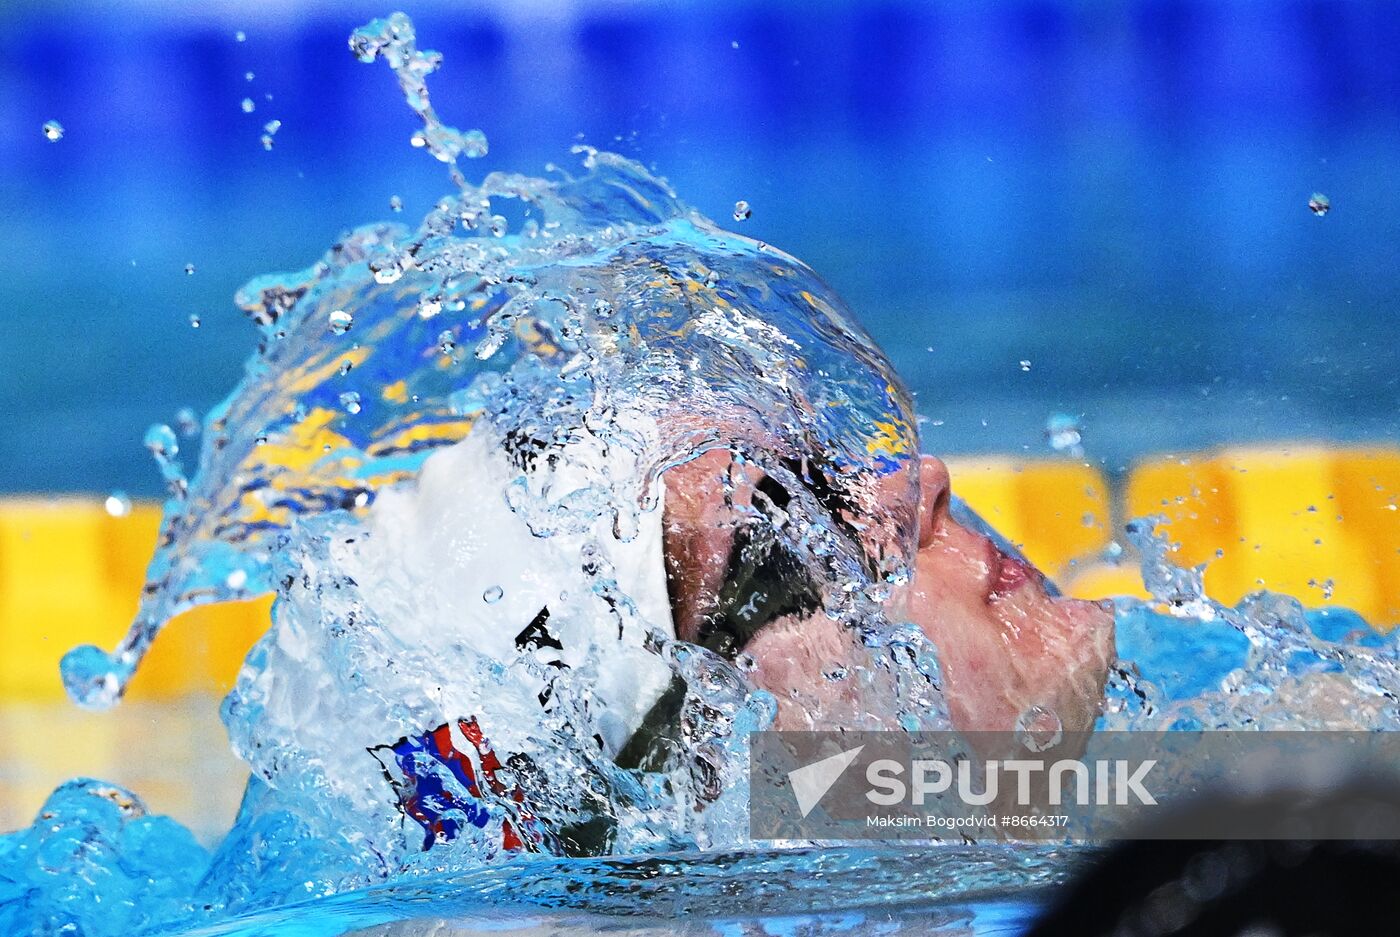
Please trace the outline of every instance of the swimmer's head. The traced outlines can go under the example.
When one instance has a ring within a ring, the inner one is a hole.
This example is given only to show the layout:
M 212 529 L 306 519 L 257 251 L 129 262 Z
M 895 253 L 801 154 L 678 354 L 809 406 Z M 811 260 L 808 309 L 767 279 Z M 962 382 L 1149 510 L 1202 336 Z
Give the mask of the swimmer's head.
M 687 219 L 616 250 L 598 270 L 588 270 L 593 294 L 604 297 L 610 311 L 606 319 L 583 318 L 594 395 L 612 409 L 643 411 L 659 429 L 652 455 L 657 471 L 735 457 L 734 491 L 768 476 L 786 493 L 770 490 L 777 498 L 818 499 L 814 506 L 839 523 L 860 525 L 857 560 L 878 577 L 898 578 L 915 548 L 917 492 L 917 433 L 912 398 L 886 357 L 833 291 L 803 262 L 770 247 Z M 556 407 L 553 397 L 541 399 L 542 406 Z M 541 412 L 541 423 L 557 411 Z
M 887 614 L 916 623 L 938 648 L 949 710 L 955 726 L 970 730 L 1012 730 L 1021 714 L 1039 709 L 1055 714 L 1065 732 L 1089 729 L 1097 715 L 1107 665 L 1113 655 L 1112 618 L 1106 604 L 1058 597 L 1043 574 L 1020 557 L 1003 552 L 989 537 L 958 522 L 950 510 L 952 494 L 947 470 L 939 459 L 926 455 L 918 462 L 917 541 L 909 582 L 889 595 Z M 754 660 L 753 679 L 778 699 L 780 728 L 817 728 L 809 715 L 843 690 L 822 676 L 851 655 L 853 638 L 845 624 L 822 613 L 819 582 L 791 548 L 764 534 L 763 518 L 789 496 L 773 479 L 752 465 L 738 465 L 723 451 L 710 453 L 667 473 L 666 554 L 677 635 L 732 657 L 742 652 Z M 884 489 L 887 499 L 905 497 L 902 484 Z
M 938 646 L 953 717 L 965 727 L 1009 728 L 1022 708 L 1055 709 L 1067 729 L 1091 719 L 1111 643 L 1109 615 L 1097 605 L 1058 599 L 1047 592 L 1045 577 L 951 516 L 948 476 L 939 460 L 921 456 L 912 399 L 888 360 L 828 286 L 795 257 L 684 218 L 611 252 L 596 269 L 567 268 L 575 292 L 581 279 L 609 305 L 607 318 L 583 318 L 582 341 L 592 354 L 590 413 L 638 409 L 658 428 L 650 458 L 666 483 L 665 549 L 676 634 L 730 657 L 746 652 L 755 658 L 754 679 L 779 698 L 780 724 L 802 725 L 803 694 L 847 692 L 850 684 L 821 677 L 856 645 L 846 616 L 827 617 L 832 600 L 852 586 L 882 604 L 889 619 L 915 621 Z M 537 423 L 558 419 L 557 396 L 543 395 Z

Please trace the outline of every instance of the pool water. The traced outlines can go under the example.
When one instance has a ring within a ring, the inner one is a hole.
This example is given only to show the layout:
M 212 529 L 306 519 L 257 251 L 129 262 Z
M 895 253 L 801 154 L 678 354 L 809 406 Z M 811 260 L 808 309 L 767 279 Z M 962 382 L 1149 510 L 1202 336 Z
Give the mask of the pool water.
M 971 857 L 951 845 L 933 856 L 925 849 L 915 851 L 798 853 L 734 856 L 668 856 L 603 863 L 568 862 L 403 883 L 265 912 L 184 933 L 225 937 L 286 934 L 439 935 L 489 932 L 647 935 L 667 932 L 724 937 L 740 934 L 853 934 L 1011 935 L 1023 932 L 1038 907 L 1033 892 L 980 881 L 975 867 L 992 868 L 996 857 L 981 853 Z M 1031 877 L 1050 878 L 1045 869 Z

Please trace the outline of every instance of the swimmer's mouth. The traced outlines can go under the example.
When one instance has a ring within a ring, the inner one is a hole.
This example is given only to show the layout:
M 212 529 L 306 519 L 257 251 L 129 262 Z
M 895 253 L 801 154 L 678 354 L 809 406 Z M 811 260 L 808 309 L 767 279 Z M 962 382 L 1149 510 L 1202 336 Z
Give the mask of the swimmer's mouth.
M 1001 599 L 1028 582 L 1044 588 L 1045 576 L 1037 569 L 1026 561 L 1006 555 L 991 542 L 987 540 L 988 566 L 989 570 L 987 599 L 989 603 Z

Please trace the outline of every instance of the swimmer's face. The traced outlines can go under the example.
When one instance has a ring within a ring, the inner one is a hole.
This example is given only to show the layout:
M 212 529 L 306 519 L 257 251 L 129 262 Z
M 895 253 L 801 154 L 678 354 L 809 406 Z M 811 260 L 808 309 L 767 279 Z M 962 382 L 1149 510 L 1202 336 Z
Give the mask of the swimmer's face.
M 950 709 L 955 725 L 970 730 L 1012 730 L 1020 714 L 1038 706 L 1055 712 L 1066 731 L 1088 731 L 1098 714 L 1108 666 L 1114 655 L 1113 620 L 1109 603 L 1054 597 L 1047 593 L 1045 575 L 1026 562 L 1004 555 L 986 536 L 963 527 L 949 515 L 950 484 L 947 469 L 939 459 L 925 455 L 920 466 L 920 536 L 915 572 L 907 598 L 907 613 L 938 646 Z
M 1108 664 L 1113 654 L 1112 617 L 1105 604 L 1049 596 L 1043 574 L 1026 563 L 1004 555 L 984 536 L 958 524 L 949 513 L 950 485 L 946 468 L 940 460 L 925 455 L 920 465 L 918 549 L 911 583 L 891 599 L 891 611 L 917 624 L 938 648 L 948 703 L 955 725 L 966 730 L 1012 730 L 1020 714 L 1036 706 L 1055 712 L 1065 731 L 1088 730 L 1096 717 Z M 718 596 L 734 564 L 734 523 L 719 489 L 721 472 L 733 473 L 727 453 L 711 453 L 667 474 L 666 550 L 678 636 L 685 640 L 703 640 L 712 631 Z M 778 728 L 799 729 L 831 725 L 864 710 L 851 681 L 830 681 L 824 675 L 853 655 L 852 639 L 842 626 L 814 609 L 771 620 L 731 652 L 741 651 L 754 659 L 753 680 L 779 700 Z M 734 491 L 733 503 L 748 508 L 761 479 L 749 469 Z

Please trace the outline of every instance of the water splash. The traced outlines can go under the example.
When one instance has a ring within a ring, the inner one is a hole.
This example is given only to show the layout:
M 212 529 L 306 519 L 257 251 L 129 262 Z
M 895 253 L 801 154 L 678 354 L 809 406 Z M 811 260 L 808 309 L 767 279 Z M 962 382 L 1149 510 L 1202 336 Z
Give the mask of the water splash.
M 1359 616 L 1341 609 L 1306 609 L 1293 597 L 1262 591 L 1246 597 L 1232 609 L 1209 598 L 1204 587 L 1209 567 L 1181 568 L 1172 563 L 1170 539 L 1158 530 L 1164 519 L 1152 516 L 1129 523 L 1126 534 L 1140 554 L 1142 578 L 1154 601 L 1118 600 L 1117 618 L 1121 649 L 1140 659 L 1120 661 L 1110 674 L 1103 728 L 1145 730 L 1178 729 L 1343 730 L 1400 731 L 1400 643 L 1373 630 Z M 1143 680 L 1142 669 L 1151 668 L 1153 675 Z
M 467 184 L 457 165 L 458 157 L 479 158 L 488 154 L 488 144 L 485 134 L 478 130 L 461 131 L 441 121 L 430 101 L 426 78 L 440 67 L 443 58 L 439 52 L 418 50 L 413 24 L 407 15 L 397 12 L 388 17 L 375 20 L 353 32 L 349 41 L 350 49 L 361 62 L 370 63 L 383 56 L 396 75 L 409 105 L 423 121 L 423 129 L 414 133 L 410 142 L 416 147 L 424 148 L 439 160 L 449 164 L 452 179 L 465 189 Z
M 48 797 L 31 829 L 0 836 L 0 931 L 9 934 L 134 934 L 184 912 L 209 858 L 187 830 L 168 818 L 149 816 L 139 798 L 124 789 L 85 778 L 63 784 Z
M 527 384 L 549 400 L 536 369 L 576 382 L 563 390 L 572 418 L 607 422 L 608 399 L 643 399 L 671 434 L 651 453 L 651 476 L 720 444 L 793 462 L 812 450 L 834 453 L 836 478 L 874 518 L 870 539 L 880 574 L 895 575 L 907 552 L 912 517 L 892 517 L 873 502 L 871 480 L 907 462 L 915 447 L 907 392 L 879 376 L 879 354 L 826 286 L 793 257 L 723 232 L 683 205 L 666 184 L 630 160 L 580 147 L 584 174 L 545 179 L 493 172 L 479 187 L 465 183 L 454 163 L 476 137 L 443 126 L 428 102 L 424 80 L 441 56 L 417 51 L 410 22 L 397 14 L 356 31 L 351 45 L 362 59 L 387 58 L 424 123 L 424 144 L 451 165 L 462 192 L 441 200 L 414 231 L 378 224 L 350 233 L 315 266 L 295 274 L 258 278 L 236 297 L 260 329 L 260 347 L 240 388 L 208 417 L 196 480 L 187 484 L 164 434 L 152 446 L 172 491 L 137 621 L 113 654 L 89 646 L 72 651 L 62 665 L 66 687 L 79 704 L 97 708 L 113 704 L 164 622 L 190 606 L 268 591 L 272 542 L 300 516 L 366 506 L 376 490 L 411 478 L 428 451 L 463 438 L 489 401 L 490 379 L 507 378 L 507 394 Z M 498 206 L 514 201 L 530 217 L 518 233 L 507 235 Z M 327 335 L 325 322 L 352 314 L 355 329 Z M 233 594 L 224 584 L 235 569 L 246 574 L 247 587 Z M 569 432 L 562 411 L 548 419 L 557 435 Z
M 720 231 L 682 205 L 664 183 L 621 157 L 584 150 L 584 175 L 547 180 L 501 174 L 435 206 L 415 232 L 382 224 L 355 231 L 306 272 L 253 280 L 237 298 L 260 328 L 260 347 L 239 390 L 208 415 L 195 481 L 185 483 L 171 438 L 158 432 L 149 441 L 173 490 L 137 623 L 114 655 L 83 648 L 65 661 L 65 683 L 83 706 L 111 705 L 163 623 L 191 605 L 237 597 L 220 585 L 233 569 L 244 569 L 250 584 L 244 595 L 269 590 L 268 553 L 276 536 L 300 516 L 356 506 L 356 499 L 412 477 L 427 452 L 463 438 L 500 386 L 506 394 L 541 388 L 551 375 L 573 379 L 562 389 L 573 418 L 607 421 L 607 399 L 637 398 L 672 429 L 653 454 L 653 475 L 708 448 L 725 445 L 799 462 L 811 450 L 837 453 L 836 480 L 874 513 L 871 537 L 880 565 L 894 571 L 906 552 L 912 517 L 894 518 L 874 504 L 873 480 L 906 463 L 915 449 L 907 394 L 878 376 L 879 355 L 827 287 L 795 258 Z M 504 199 L 525 205 L 537 226 L 497 239 L 486 227 L 495 202 Z M 362 410 L 347 421 L 340 395 L 357 392 Z M 354 328 L 327 328 L 333 313 L 351 311 Z M 565 434 L 563 411 L 545 422 Z

